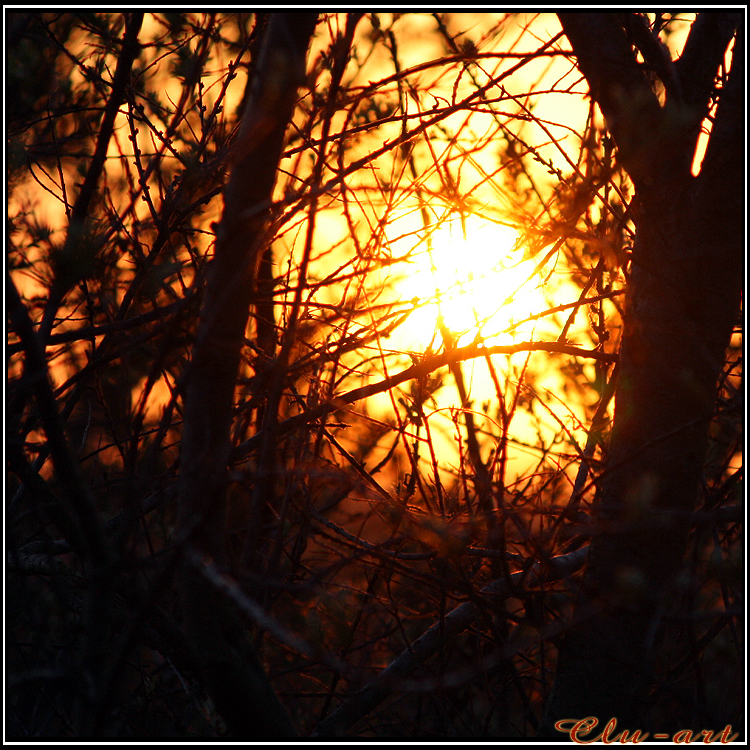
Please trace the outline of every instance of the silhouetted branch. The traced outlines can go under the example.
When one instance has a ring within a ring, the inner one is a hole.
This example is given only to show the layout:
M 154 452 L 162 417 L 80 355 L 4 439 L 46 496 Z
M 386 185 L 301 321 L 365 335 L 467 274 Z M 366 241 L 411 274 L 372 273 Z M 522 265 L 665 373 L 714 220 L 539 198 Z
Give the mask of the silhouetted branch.
M 313 737 L 334 737 L 343 735 L 359 720 L 399 689 L 399 683 L 439 650 L 447 642 L 470 626 L 481 612 L 474 602 L 470 601 L 458 606 L 411 644 L 369 685 L 345 701 L 317 725 Z M 511 575 L 509 579 L 499 579 L 483 587 L 479 593 L 491 599 L 495 603 L 505 597 L 512 595 L 515 587 L 521 585 L 527 589 L 569 577 L 584 564 L 588 554 L 588 546 L 567 554 L 551 558 L 547 561 L 535 563 L 528 571 L 519 571 Z
M 287 434 L 320 419 L 344 406 L 386 391 L 407 381 L 423 377 L 447 365 L 472 359 L 494 355 L 509 355 L 524 351 L 540 351 L 578 356 L 606 362 L 617 362 L 617 355 L 597 350 L 589 350 L 559 342 L 524 342 L 519 344 L 486 346 L 476 343 L 452 349 L 439 354 L 421 356 L 419 362 L 404 370 L 379 382 L 357 388 L 340 395 L 301 414 L 287 419 L 279 424 L 277 428 L 279 435 Z M 234 449 L 234 461 L 258 447 L 261 439 L 259 435 L 255 435 Z

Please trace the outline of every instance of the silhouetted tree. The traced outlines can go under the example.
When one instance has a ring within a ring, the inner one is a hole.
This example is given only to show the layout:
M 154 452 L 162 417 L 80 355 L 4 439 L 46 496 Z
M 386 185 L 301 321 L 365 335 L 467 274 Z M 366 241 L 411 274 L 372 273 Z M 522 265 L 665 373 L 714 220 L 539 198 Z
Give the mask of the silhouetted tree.
M 561 643 L 551 718 L 596 716 L 604 724 L 616 717 L 622 728 L 643 729 L 649 717 L 654 664 L 663 629 L 671 629 L 689 588 L 683 569 L 691 518 L 699 495 L 719 377 L 740 307 L 744 257 L 744 52 L 740 13 L 705 13 L 696 18 L 679 59 L 673 60 L 641 14 L 559 14 L 580 68 L 616 142 L 619 160 L 632 178 L 638 207 L 620 359 L 614 424 L 595 514 L 597 524 L 578 610 L 581 620 Z M 702 124 L 712 109 L 711 135 L 697 176 L 691 173 Z M 724 68 L 727 49 L 734 42 L 730 65 Z M 715 85 L 718 70 L 723 70 L 720 90 Z
M 555 15 L 476 14 L 152 13 L 6 12 L 8 215 L 6 461 L 6 733 L 14 737 L 482 737 L 567 736 L 560 719 L 617 719 L 619 730 L 740 729 L 740 562 L 742 411 L 740 319 L 744 221 L 744 16 L 739 12 L 697 14 L 577 13 Z M 422 267 L 439 279 L 439 245 L 452 225 L 451 249 L 468 265 L 469 240 L 500 261 L 509 251 L 471 234 L 476 219 L 519 232 L 514 263 L 530 263 L 522 293 L 506 287 L 512 268 L 497 266 L 486 296 L 549 295 L 525 320 L 499 323 L 477 307 L 474 324 L 454 324 L 449 316 L 450 280 L 415 294 L 404 280 Z M 416 344 L 399 337 L 416 325 L 431 327 Z M 571 102 L 550 117 L 546 102 Z

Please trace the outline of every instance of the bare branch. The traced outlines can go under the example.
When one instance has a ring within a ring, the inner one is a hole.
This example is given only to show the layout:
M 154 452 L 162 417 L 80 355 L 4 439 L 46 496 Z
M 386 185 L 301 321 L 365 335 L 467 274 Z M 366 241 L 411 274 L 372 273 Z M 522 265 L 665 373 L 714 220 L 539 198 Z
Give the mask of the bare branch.
M 638 186 L 651 173 L 654 154 L 654 140 L 661 118 L 659 103 L 646 76 L 637 64 L 633 50 L 615 13 L 558 13 L 559 19 L 577 57 L 577 65 L 588 81 L 592 97 L 599 105 L 618 146 L 618 154 L 623 164 Z
M 582 357 L 605 362 L 616 362 L 618 358 L 615 354 L 594 350 L 588 350 L 560 342 L 523 342 L 517 344 L 488 346 L 478 343 L 457 347 L 441 353 L 422 357 L 420 361 L 412 366 L 381 381 L 360 387 L 340 395 L 301 414 L 290 418 L 279 424 L 277 429 L 279 435 L 288 434 L 303 426 L 320 419 L 344 406 L 388 390 L 407 381 L 423 377 L 441 368 L 458 362 L 500 354 L 509 355 L 524 351 L 542 351 Z M 246 455 L 260 445 L 261 435 L 258 434 L 236 447 L 234 453 L 234 461 Z
M 333 737 L 343 735 L 359 720 L 398 690 L 399 682 L 413 673 L 416 668 L 436 653 L 447 642 L 471 625 L 480 613 L 478 606 L 470 600 L 458 606 L 416 640 L 379 675 L 375 681 L 345 701 L 327 717 L 318 724 L 312 736 Z M 496 602 L 512 594 L 515 587 L 521 585 L 527 588 L 539 586 L 569 577 L 585 563 L 588 553 L 588 547 L 583 547 L 570 553 L 551 558 L 547 561 L 535 563 L 528 571 L 519 571 L 511 575 L 509 579 L 499 579 L 481 589 L 480 594 L 489 597 Z

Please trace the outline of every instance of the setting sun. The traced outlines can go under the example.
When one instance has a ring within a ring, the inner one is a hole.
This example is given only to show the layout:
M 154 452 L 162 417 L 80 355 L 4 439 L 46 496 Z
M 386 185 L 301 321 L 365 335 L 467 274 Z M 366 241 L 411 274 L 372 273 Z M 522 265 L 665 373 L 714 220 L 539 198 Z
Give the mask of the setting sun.
M 441 321 L 455 338 L 455 343 L 465 344 L 480 335 L 487 343 L 510 343 L 519 336 L 528 337 L 533 329 L 533 322 L 514 325 L 542 309 L 544 302 L 539 277 L 534 275 L 534 262 L 523 258 L 522 251 L 516 248 L 518 235 L 511 227 L 468 216 L 464 223 L 459 219 L 444 224 L 432 234 L 428 246 L 414 254 L 409 272 L 400 282 L 398 288 L 404 299 L 420 300 L 407 325 L 409 338 L 425 347 L 440 339 Z
M 741 6 L 719 12 L 373 11 L 72 11 L 38 12 L 16 7 L 6 14 L 6 608 L 6 738 L 14 741 L 168 739 L 177 742 L 431 741 L 440 736 L 481 743 L 570 742 L 616 741 L 731 742 L 744 729 L 744 517 L 745 15 Z

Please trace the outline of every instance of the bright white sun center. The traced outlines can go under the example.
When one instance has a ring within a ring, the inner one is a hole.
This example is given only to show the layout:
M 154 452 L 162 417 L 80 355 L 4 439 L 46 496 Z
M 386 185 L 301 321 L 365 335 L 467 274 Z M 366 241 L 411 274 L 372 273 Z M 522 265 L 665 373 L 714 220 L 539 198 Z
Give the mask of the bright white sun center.
M 534 275 L 534 262 L 522 259 L 522 251 L 515 249 L 517 235 L 511 228 L 468 217 L 464 225 L 459 219 L 445 223 L 432 234 L 430 247 L 419 248 L 412 257 L 408 275 L 398 285 L 403 299 L 419 300 L 406 325 L 411 348 L 423 348 L 441 341 L 440 322 L 450 331 L 456 345 L 468 344 L 479 336 L 488 344 L 508 343 L 528 337 L 533 331 L 533 321 L 517 324 L 542 309 L 544 302 L 539 277 Z

